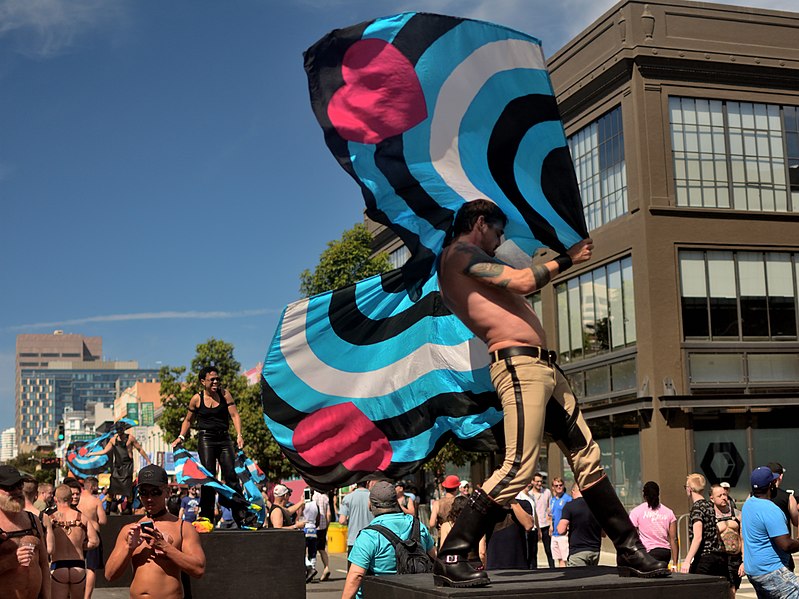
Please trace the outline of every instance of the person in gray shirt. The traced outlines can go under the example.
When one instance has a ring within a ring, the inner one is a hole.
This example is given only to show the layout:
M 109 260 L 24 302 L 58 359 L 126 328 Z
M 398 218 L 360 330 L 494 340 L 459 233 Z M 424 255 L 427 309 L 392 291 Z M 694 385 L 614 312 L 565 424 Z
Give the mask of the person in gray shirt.
M 369 488 L 373 481 L 361 481 L 357 483 L 357 488 L 342 499 L 339 512 L 339 522 L 348 526 L 347 537 L 347 554 L 348 556 L 360 531 L 371 523 L 373 516 L 370 510 L 369 495 Z

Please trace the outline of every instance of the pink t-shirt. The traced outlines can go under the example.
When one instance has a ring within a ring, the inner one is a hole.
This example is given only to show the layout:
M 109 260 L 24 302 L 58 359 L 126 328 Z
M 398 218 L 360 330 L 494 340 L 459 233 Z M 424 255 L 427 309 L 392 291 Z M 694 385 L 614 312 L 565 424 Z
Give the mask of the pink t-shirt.
M 668 529 L 671 522 L 676 522 L 676 518 L 672 510 L 661 504 L 654 510 L 650 509 L 647 503 L 643 503 L 631 510 L 630 519 L 633 525 L 638 529 L 640 538 L 646 550 L 649 551 L 654 548 L 670 548 L 668 533 Z

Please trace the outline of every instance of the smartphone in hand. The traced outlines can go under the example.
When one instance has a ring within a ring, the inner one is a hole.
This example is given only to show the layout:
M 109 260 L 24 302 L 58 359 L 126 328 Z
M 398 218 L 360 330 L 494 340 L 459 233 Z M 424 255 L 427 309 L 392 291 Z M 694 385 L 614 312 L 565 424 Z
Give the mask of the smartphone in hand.
M 142 531 L 146 531 L 149 534 L 153 534 L 153 533 L 155 529 L 154 522 L 150 520 L 151 521 L 143 521 L 139 523 Z

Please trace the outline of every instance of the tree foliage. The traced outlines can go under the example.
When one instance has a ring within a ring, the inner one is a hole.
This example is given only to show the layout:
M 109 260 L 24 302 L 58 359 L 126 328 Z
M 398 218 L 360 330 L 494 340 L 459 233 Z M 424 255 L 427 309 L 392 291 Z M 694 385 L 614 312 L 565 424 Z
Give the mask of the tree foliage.
M 9 465 L 24 473 L 30 474 L 36 478 L 39 483 L 47 483 L 54 484 L 55 481 L 56 469 L 42 469 L 39 467 L 42 457 L 55 457 L 55 453 L 51 451 L 38 451 L 18 454 L 15 458 L 6 462 Z
M 371 276 L 385 272 L 391 269 L 387 254 L 380 253 L 373 257 L 371 246 L 372 238 L 366 226 L 360 223 L 345 231 L 340 239 L 328 242 L 327 247 L 320 256 L 319 262 L 313 272 L 307 269 L 300 274 L 301 281 L 300 290 L 304 296 L 312 296 L 349 285 Z
M 233 344 L 212 338 L 196 346 L 195 356 L 188 367 L 163 366 L 159 373 L 161 398 L 163 405 L 163 411 L 158 423 L 168 443 L 178 437 L 191 397 L 202 389 L 198 379 L 198 373 L 204 366 L 213 366 L 220 376 L 221 386 L 230 391 L 235 401 L 242 423 L 242 435 L 245 441 L 245 453 L 260 465 L 270 481 L 276 481 L 296 474 L 282 454 L 278 445 L 265 425 L 258 385 L 248 385 L 246 378 L 241 373 L 241 365 L 235 358 Z M 192 436 L 188 436 L 184 446 L 190 450 L 196 450 L 198 441 Z M 235 435 L 231 424 L 231 432 Z
M 449 464 L 459 467 L 485 458 L 484 454 L 476 452 L 468 452 L 461 449 L 450 439 L 442 448 L 435 457 L 425 463 L 423 467 L 426 471 L 431 472 L 436 475 L 442 475 L 446 473 L 447 468 Z

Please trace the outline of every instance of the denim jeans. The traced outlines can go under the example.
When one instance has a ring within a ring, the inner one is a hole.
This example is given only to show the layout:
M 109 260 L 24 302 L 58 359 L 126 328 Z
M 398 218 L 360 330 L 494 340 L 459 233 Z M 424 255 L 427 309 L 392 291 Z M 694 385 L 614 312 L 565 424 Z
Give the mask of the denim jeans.
M 749 580 L 756 592 L 758 599 L 799 599 L 799 581 L 795 575 L 784 566 L 776 570 L 766 574 L 755 576 L 748 576 Z

